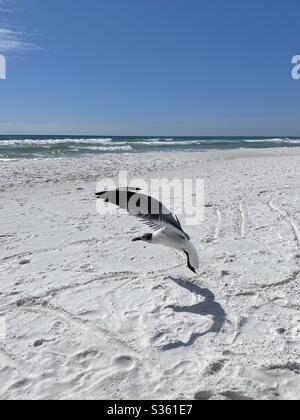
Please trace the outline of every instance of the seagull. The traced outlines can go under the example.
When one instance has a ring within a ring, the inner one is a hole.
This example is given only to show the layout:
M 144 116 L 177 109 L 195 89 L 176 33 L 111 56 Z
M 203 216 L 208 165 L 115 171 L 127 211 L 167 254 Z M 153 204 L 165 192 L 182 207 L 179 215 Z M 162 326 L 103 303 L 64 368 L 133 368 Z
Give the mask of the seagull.
M 187 256 L 187 267 L 196 275 L 199 268 L 199 259 L 197 251 L 188 234 L 184 231 L 178 218 L 160 202 L 152 197 L 142 194 L 140 188 L 120 188 L 115 190 L 98 192 L 96 194 L 97 199 L 101 199 L 106 203 L 110 203 L 115 205 L 128 212 L 130 216 L 135 216 L 152 229 L 153 233 L 147 233 L 140 237 L 134 238 L 132 242 L 142 241 L 149 244 L 160 245 L 182 252 Z

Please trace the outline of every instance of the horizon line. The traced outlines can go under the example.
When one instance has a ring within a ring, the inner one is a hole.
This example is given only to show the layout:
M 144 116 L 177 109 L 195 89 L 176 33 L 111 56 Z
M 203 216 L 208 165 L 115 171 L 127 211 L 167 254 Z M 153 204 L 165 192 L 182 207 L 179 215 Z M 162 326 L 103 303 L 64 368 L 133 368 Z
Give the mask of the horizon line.
M 7 136 L 14 136 L 12 137 L 21 136 L 48 136 L 67 137 L 65 136 L 73 137 L 77 137 L 81 136 L 86 137 L 101 137 L 105 138 L 116 137 L 126 137 L 141 138 L 141 137 L 145 138 L 149 137 L 150 138 L 156 137 L 163 138 L 178 138 L 182 137 L 187 138 L 199 137 L 220 138 L 228 137 L 235 138 L 255 137 L 260 138 L 288 138 L 295 137 L 300 138 L 300 134 L 298 135 L 279 135 L 277 134 L 271 135 L 214 135 L 209 134 L 209 135 L 160 135 L 156 134 L 150 135 L 135 135 L 113 134 L 115 135 L 109 134 L 61 134 L 53 133 L 43 134 L 41 133 L 37 134 L 21 133 L 23 134 L 17 133 L 0 133 L 0 137 Z

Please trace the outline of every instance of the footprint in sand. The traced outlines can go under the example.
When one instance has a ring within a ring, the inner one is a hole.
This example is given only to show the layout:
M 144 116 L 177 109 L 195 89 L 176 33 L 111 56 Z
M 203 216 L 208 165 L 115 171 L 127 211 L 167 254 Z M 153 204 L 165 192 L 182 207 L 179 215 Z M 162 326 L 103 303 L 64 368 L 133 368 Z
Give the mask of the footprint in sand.
M 69 363 L 71 365 L 79 365 L 83 367 L 87 367 L 91 365 L 93 361 L 102 356 L 101 355 L 97 350 L 90 349 L 76 354 L 70 358 Z
M 127 356 L 123 355 L 125 356 L 120 356 L 114 359 L 114 365 L 120 369 L 125 370 L 130 370 L 132 369 L 134 365 L 134 360 L 129 356 Z
M 43 344 L 46 342 L 42 339 L 40 340 L 38 340 L 33 343 L 33 346 L 36 348 L 43 346 Z
M 23 266 L 27 265 L 31 263 L 31 260 L 27 259 L 23 260 L 22 259 L 19 263 L 19 265 Z
M 196 367 L 195 363 L 191 362 L 193 361 L 182 361 L 178 363 L 171 368 L 164 371 L 164 375 L 168 377 L 179 377 L 186 376 L 190 374 L 195 371 Z
M 211 400 L 209 399 L 213 398 L 214 394 L 212 392 L 208 391 L 200 391 L 198 392 L 197 392 L 194 398 L 196 399 L 194 400 L 202 400 L 200 401 Z

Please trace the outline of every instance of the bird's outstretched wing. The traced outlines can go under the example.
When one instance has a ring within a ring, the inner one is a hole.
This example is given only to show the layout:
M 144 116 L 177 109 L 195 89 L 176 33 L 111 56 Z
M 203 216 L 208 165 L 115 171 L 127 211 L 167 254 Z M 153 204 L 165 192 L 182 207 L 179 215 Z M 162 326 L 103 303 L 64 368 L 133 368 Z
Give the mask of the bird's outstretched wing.
M 128 212 L 132 216 L 134 216 L 140 219 L 155 231 L 165 228 L 175 230 L 185 239 L 190 240 L 190 237 L 183 230 L 179 219 L 159 201 L 149 196 L 142 194 L 139 189 L 131 188 L 124 188 L 111 191 L 105 191 L 96 193 L 96 198 L 104 200 L 104 202 L 113 204 Z

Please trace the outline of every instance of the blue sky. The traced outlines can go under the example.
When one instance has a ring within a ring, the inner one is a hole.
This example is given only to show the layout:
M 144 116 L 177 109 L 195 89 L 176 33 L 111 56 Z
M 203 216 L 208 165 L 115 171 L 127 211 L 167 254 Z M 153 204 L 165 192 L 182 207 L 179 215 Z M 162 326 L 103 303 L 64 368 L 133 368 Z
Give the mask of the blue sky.
M 7 81 L 0 80 L 0 133 L 54 134 L 145 135 L 241 135 L 300 136 L 300 81 L 291 79 L 292 57 L 300 52 L 299 30 L 300 0 L 226 0 L 0 0 L 0 54 L 5 55 L 7 62 Z

